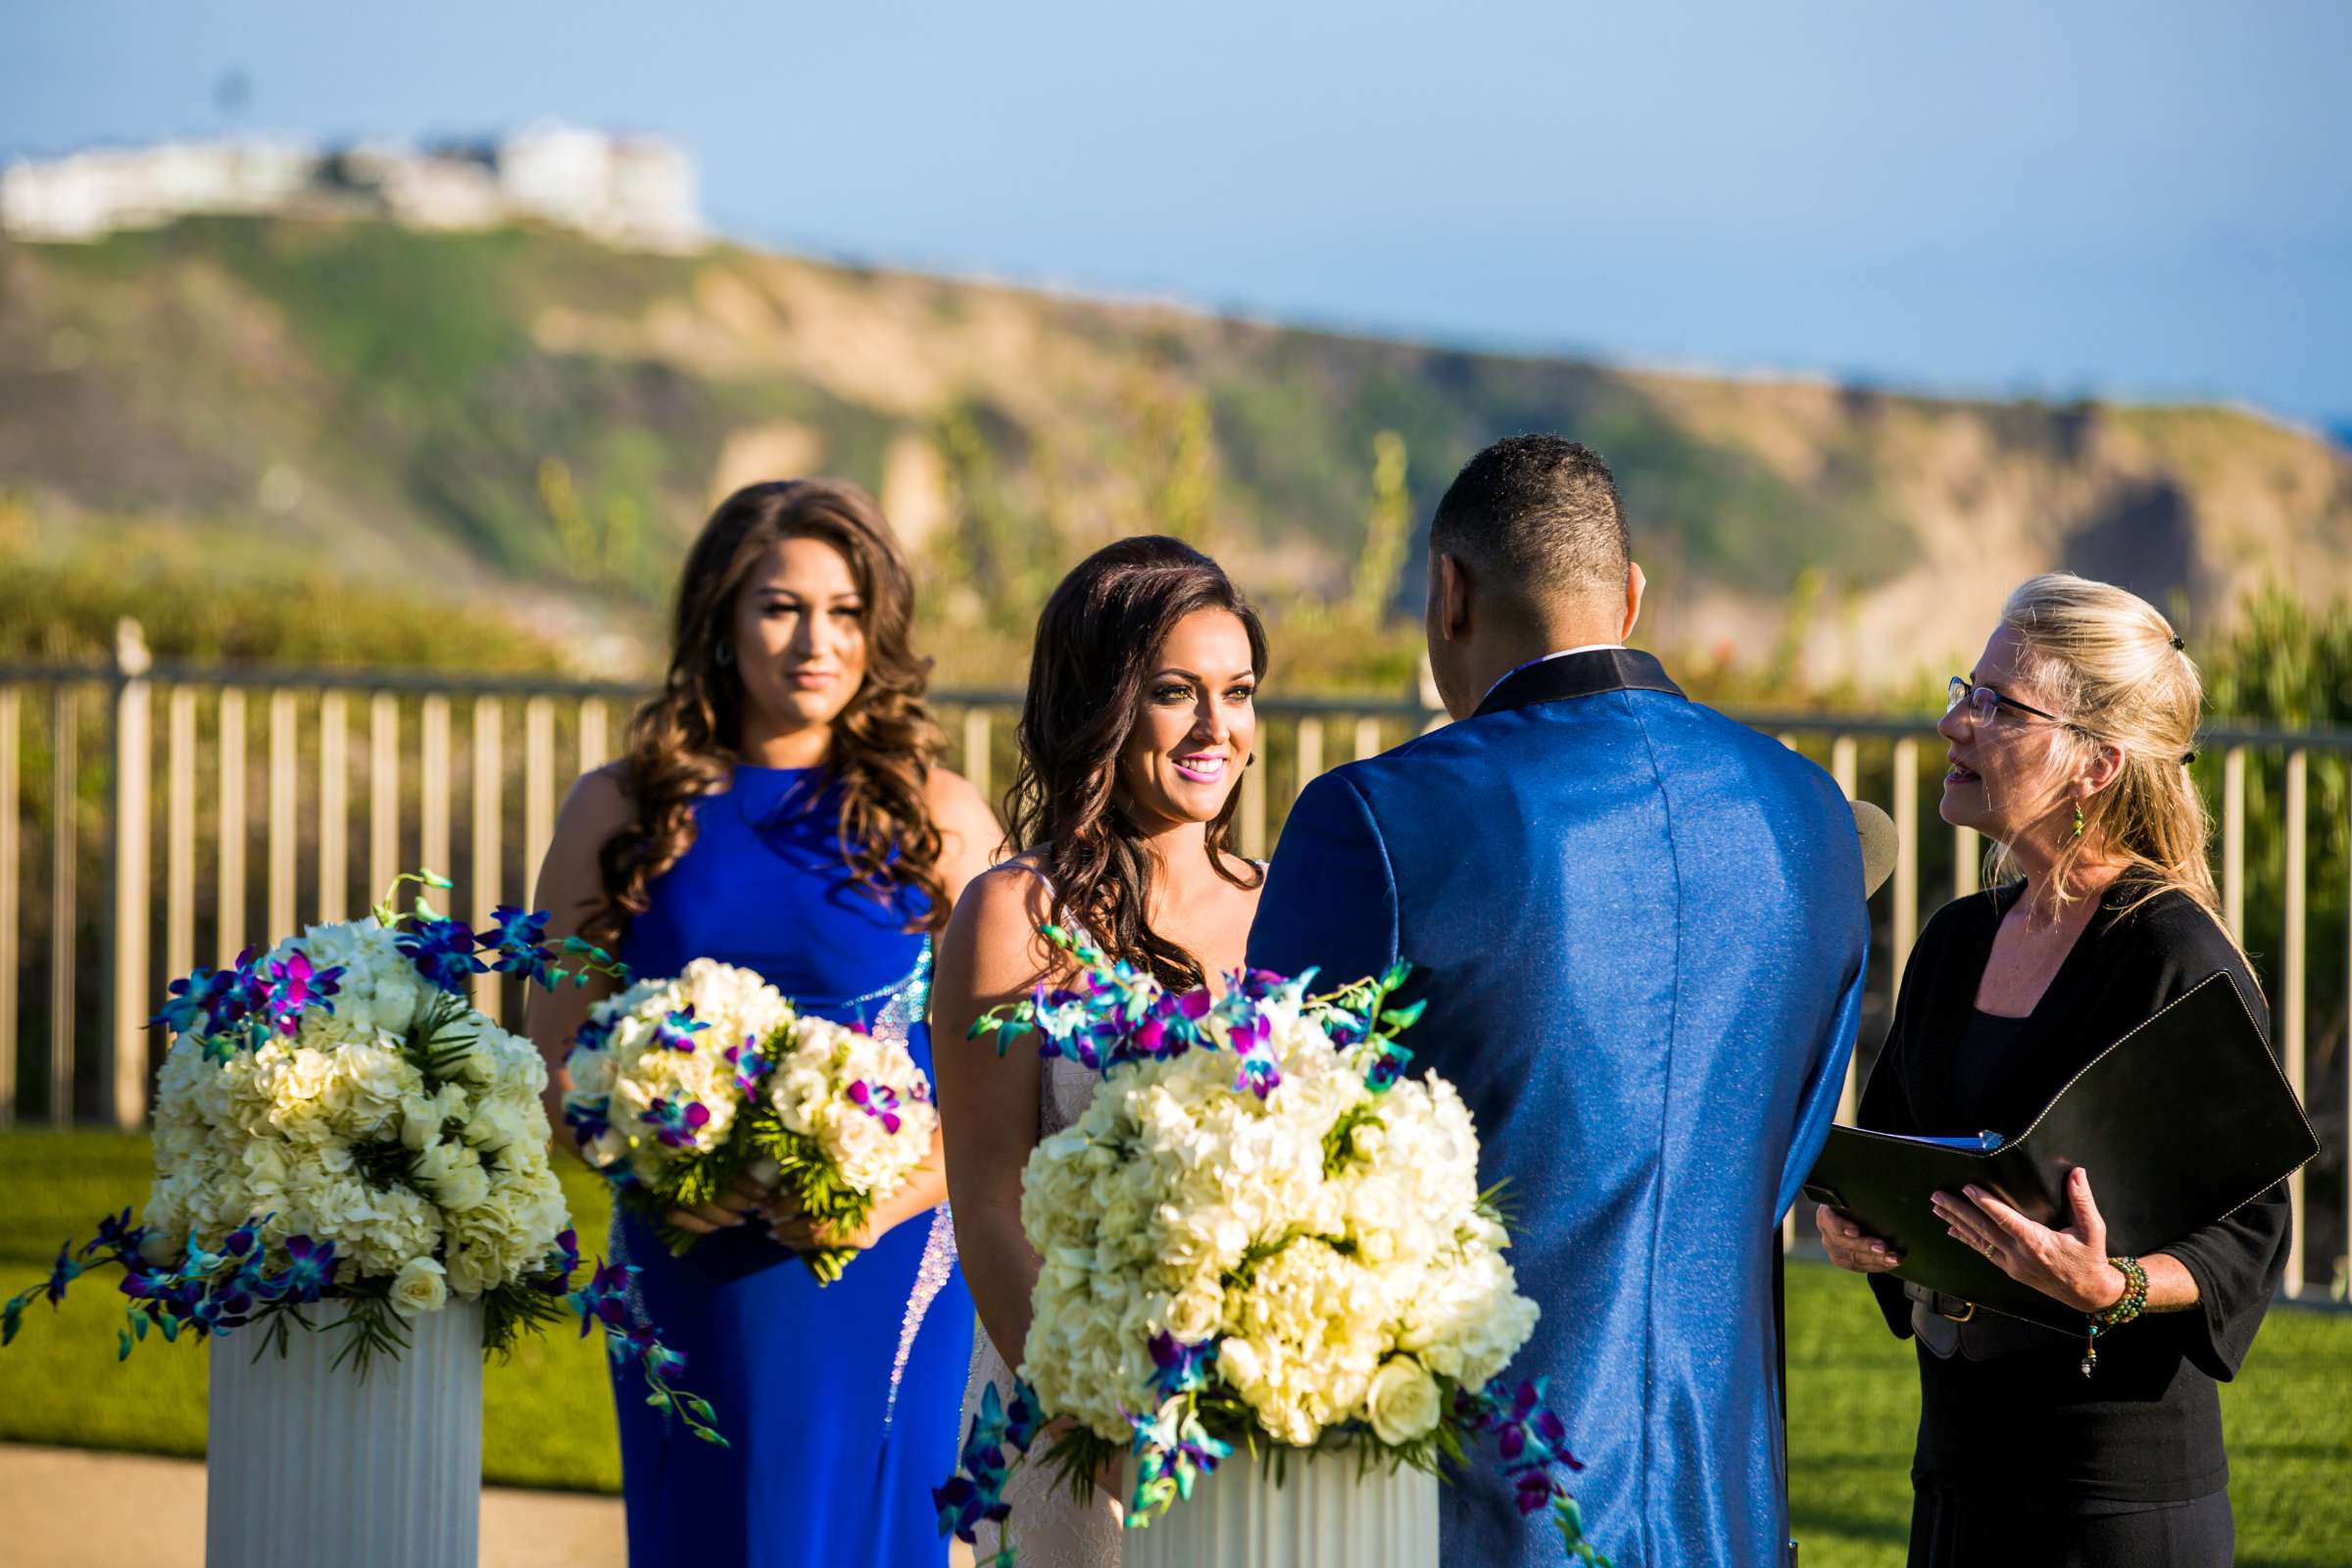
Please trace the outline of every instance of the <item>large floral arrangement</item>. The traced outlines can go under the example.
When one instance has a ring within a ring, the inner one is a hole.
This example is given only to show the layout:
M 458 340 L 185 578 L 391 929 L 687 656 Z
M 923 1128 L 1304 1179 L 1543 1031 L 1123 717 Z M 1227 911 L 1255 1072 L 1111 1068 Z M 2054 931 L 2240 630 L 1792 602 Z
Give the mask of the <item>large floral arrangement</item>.
M 1223 996 L 1175 992 L 1048 926 L 1084 966 L 1075 989 L 1045 989 L 974 1025 L 1003 1051 L 1031 1031 L 1043 1055 L 1068 1057 L 1104 1075 L 1083 1116 L 1037 1146 L 1023 1175 L 1022 1227 L 1042 1260 L 1021 1371 L 1008 1402 L 987 1390 L 957 1474 L 934 1493 L 943 1528 L 971 1543 L 982 1520 L 1007 1521 L 1003 1486 L 1048 1419 L 1069 1418 L 1047 1457 L 1079 1486 L 1123 1452 L 1135 1458 L 1128 1526 L 1145 1526 L 1241 1446 L 1296 1449 L 1350 1446 L 1370 1459 L 1430 1469 L 1464 1458 L 1467 1441 L 1492 1436 L 1527 1513 L 1549 1510 L 1573 1558 L 1599 1562 L 1559 1472 L 1577 1467 L 1539 1381 L 1504 1390 L 1495 1381 L 1537 1324 L 1538 1306 L 1516 1291 L 1500 1213 L 1476 1182 L 1478 1145 L 1470 1114 L 1453 1088 L 1433 1073 L 1411 1078 L 1398 1035 L 1421 1011 L 1388 1004 L 1405 970 L 1309 998 L 1309 976 L 1234 975 Z
M 673 1250 L 687 1250 L 696 1238 L 661 1220 L 674 1206 L 720 1201 L 739 1174 L 781 1191 L 825 1231 L 839 1235 L 862 1226 L 873 1204 L 903 1188 L 928 1155 L 938 1124 L 928 1083 L 904 1044 L 803 1013 L 754 972 L 709 958 L 697 958 L 677 978 L 645 980 L 593 1007 L 568 1055 L 564 1114 L 585 1158 L 613 1181 L 625 1202 L 654 1222 Z M 820 1284 L 833 1282 L 857 1253 L 851 1248 L 819 1247 L 800 1253 Z
M 77 1251 L 67 1243 L 47 1282 L 6 1302 L 0 1344 L 13 1341 L 32 1300 L 61 1301 L 70 1283 L 96 1262 L 120 1266 L 129 1302 L 121 1354 L 155 1329 L 166 1339 L 224 1335 L 251 1326 L 270 1337 L 321 1326 L 348 1336 L 342 1353 L 363 1375 L 372 1357 L 406 1348 L 405 1324 L 455 1299 L 483 1303 L 485 1349 L 499 1351 L 575 1311 L 583 1332 L 603 1324 L 614 1357 L 641 1362 L 655 1402 L 677 1412 L 698 1435 L 719 1442 L 708 1404 L 667 1381 L 683 1361 L 624 1308 L 628 1270 L 602 1265 L 575 1291 L 580 1259 L 564 1194 L 550 1163 L 545 1066 L 535 1046 L 500 1027 L 466 1001 L 473 975 L 497 970 L 551 987 L 619 966 L 576 938 L 558 948 L 545 940 L 546 913 L 502 906 L 487 933 L 439 915 L 420 895 L 404 915 L 385 903 L 365 920 L 317 925 L 229 966 L 174 981 L 157 1020 L 172 1034 L 158 1079 L 153 1186 L 137 1225 L 126 1207 Z M 324 1301 L 340 1311 L 332 1324 L 315 1325 L 306 1311 Z M 430 872 L 408 880 L 448 887 Z

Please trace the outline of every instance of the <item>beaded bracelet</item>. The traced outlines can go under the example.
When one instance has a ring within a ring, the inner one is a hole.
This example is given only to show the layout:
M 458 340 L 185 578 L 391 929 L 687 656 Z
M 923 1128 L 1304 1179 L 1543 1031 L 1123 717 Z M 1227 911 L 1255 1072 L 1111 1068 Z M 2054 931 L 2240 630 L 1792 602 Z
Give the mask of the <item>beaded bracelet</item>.
M 2125 1275 L 2126 1285 L 2121 1298 L 2109 1307 L 2088 1315 L 2085 1353 L 2080 1364 L 2082 1375 L 2088 1379 L 2093 1373 L 2098 1360 L 2097 1338 L 2107 1330 L 2122 1326 L 2140 1315 L 2146 1305 L 2147 1280 L 2145 1270 L 2137 1258 L 2129 1256 L 2112 1256 L 2107 1261 Z

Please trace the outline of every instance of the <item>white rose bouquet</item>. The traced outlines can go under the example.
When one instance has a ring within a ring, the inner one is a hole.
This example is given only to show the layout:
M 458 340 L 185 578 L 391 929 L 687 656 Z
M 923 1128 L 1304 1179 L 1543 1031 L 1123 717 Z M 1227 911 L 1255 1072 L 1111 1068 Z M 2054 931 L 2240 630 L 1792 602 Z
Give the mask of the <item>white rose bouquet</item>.
M 903 1188 L 928 1156 L 938 1124 L 928 1082 L 905 1046 L 846 1025 L 800 1014 L 789 1001 L 750 970 L 699 957 L 674 979 L 643 981 L 593 1008 L 565 1061 L 571 1080 L 564 1111 L 584 1157 L 614 1183 L 622 1201 L 651 1220 L 674 1252 L 684 1252 L 698 1238 L 662 1220 L 672 1207 L 718 1200 L 740 1174 L 783 1192 L 825 1233 L 852 1232 L 864 1223 L 873 1205 Z M 854 1248 L 818 1248 L 799 1254 L 820 1283 L 831 1284 L 856 1255 Z
M 564 944 L 567 966 L 544 938 L 546 913 L 500 907 L 496 930 L 478 934 L 418 900 L 397 916 L 388 899 L 367 919 L 314 926 L 223 970 L 203 969 L 172 984 L 157 1022 L 173 1035 L 160 1071 L 154 1134 L 155 1180 L 138 1225 L 125 1207 L 83 1248 L 63 1247 L 49 1280 L 0 1307 L 0 1343 L 12 1342 L 32 1299 L 61 1301 L 70 1282 L 97 1263 L 121 1266 L 129 1303 L 121 1355 L 154 1328 L 168 1341 L 253 1329 L 274 1339 L 314 1326 L 305 1308 L 331 1301 L 355 1371 L 407 1348 L 404 1324 L 456 1298 L 484 1304 L 484 1350 L 499 1351 L 564 1318 L 566 1301 L 587 1329 L 602 1322 L 615 1359 L 640 1361 L 656 1401 L 715 1443 L 709 1405 L 666 1380 L 682 1361 L 620 1308 L 628 1271 L 597 1265 L 586 1287 L 571 1287 L 581 1262 L 562 1188 L 550 1164 L 545 1066 L 534 1045 L 497 1026 L 465 999 L 472 975 L 498 970 L 549 987 L 619 966 L 577 939 Z M 431 873 L 400 880 L 448 887 Z
M 1478 1143 L 1467 1107 L 1444 1079 L 1404 1075 L 1409 1054 L 1395 1038 L 1422 1009 L 1388 1005 L 1405 969 L 1310 999 L 1306 977 L 1235 974 L 1224 995 L 1175 993 L 1049 926 L 1045 932 L 1085 965 L 1076 990 L 1047 990 L 981 1019 L 973 1035 L 993 1033 L 1000 1053 L 1028 1031 L 1045 1056 L 1063 1055 L 1102 1072 L 1103 1081 L 1080 1120 L 1038 1144 L 1023 1175 L 1022 1227 L 1042 1260 L 1022 1367 L 1008 1405 L 988 1390 L 956 1474 L 933 1493 L 943 1530 L 972 1544 L 980 1521 L 1006 1522 L 1004 1485 L 1047 1420 L 1068 1418 L 1046 1457 L 1078 1487 L 1123 1452 L 1136 1460 L 1127 1525 L 1146 1526 L 1239 1446 L 1298 1449 L 1350 1446 L 1373 1460 L 1435 1470 L 1475 1437 L 1494 1436 L 1526 1514 L 1549 1508 L 1574 1560 L 1600 1562 L 1557 1471 L 1577 1467 L 1538 1382 L 1501 1392 L 1495 1380 L 1536 1326 L 1538 1306 L 1516 1292 L 1501 1216 L 1477 1182 Z

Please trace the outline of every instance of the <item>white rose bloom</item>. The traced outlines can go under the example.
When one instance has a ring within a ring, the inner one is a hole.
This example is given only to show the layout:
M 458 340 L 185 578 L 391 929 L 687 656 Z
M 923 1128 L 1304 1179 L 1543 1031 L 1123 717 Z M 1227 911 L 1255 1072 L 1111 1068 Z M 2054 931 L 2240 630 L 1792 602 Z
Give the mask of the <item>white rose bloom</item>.
M 1384 1363 L 1373 1378 L 1364 1397 L 1363 1413 L 1382 1442 L 1400 1446 L 1424 1436 L 1435 1427 L 1443 1411 L 1439 1387 L 1430 1372 L 1409 1356 L 1398 1356 Z
M 403 1314 L 411 1317 L 442 1309 L 448 1298 L 446 1272 L 442 1263 L 429 1258 L 416 1257 L 405 1263 L 394 1277 L 390 1294 L 393 1306 Z

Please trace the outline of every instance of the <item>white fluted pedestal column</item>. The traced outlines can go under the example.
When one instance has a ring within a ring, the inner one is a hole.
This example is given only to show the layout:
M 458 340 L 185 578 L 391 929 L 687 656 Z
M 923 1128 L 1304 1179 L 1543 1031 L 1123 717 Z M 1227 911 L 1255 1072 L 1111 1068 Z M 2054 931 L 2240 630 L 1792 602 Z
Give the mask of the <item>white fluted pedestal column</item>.
M 215 1568 L 469 1568 L 476 1562 L 481 1484 L 483 1314 L 479 1303 L 452 1303 L 409 1322 L 410 1348 L 395 1360 L 378 1356 L 365 1380 L 329 1365 L 346 1341 L 340 1332 L 291 1333 L 281 1359 L 250 1330 L 211 1342 L 206 1563 Z
M 1375 1466 L 1360 1474 L 1357 1456 L 1345 1450 L 1304 1455 L 1292 1451 L 1280 1487 L 1267 1466 L 1239 1451 L 1149 1527 L 1124 1533 L 1122 1568 L 1437 1568 L 1439 1561 L 1438 1480 L 1421 1471 Z

